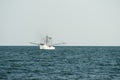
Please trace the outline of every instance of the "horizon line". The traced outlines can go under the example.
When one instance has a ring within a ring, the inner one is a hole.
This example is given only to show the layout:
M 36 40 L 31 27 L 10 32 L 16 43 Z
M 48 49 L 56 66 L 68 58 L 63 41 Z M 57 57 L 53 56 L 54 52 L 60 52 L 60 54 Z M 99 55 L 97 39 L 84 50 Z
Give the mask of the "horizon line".
M 102 46 L 100 47 L 104 46 L 102 47 L 107 46 L 109 47 L 110 46 L 120 47 L 120 45 L 56 45 L 59 46 L 84 46 L 82 47 L 87 46 L 92 46 L 90 47 L 95 46 L 99 46 L 97 47 Z M 0 45 L 1 46 L 38 46 L 36 45 Z

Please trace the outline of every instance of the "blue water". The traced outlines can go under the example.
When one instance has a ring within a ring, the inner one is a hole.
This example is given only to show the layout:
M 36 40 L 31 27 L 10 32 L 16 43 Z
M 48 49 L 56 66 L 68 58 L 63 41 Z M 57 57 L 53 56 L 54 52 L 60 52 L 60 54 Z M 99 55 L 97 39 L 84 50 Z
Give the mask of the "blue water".
M 0 50 L 0 80 L 120 80 L 120 47 L 56 47 L 56 50 L 50 51 L 43 50 L 39 50 L 39 48 L 35 46 L 22 46 L 14 47 L 10 46 L 2 47 L 1 45 Z

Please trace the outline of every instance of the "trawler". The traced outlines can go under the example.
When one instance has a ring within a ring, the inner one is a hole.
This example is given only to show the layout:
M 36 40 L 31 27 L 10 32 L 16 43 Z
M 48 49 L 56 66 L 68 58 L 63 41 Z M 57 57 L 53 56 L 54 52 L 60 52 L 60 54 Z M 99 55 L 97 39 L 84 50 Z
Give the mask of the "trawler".
M 31 42 L 31 44 L 37 44 L 38 45 L 40 49 L 49 50 L 55 50 L 55 45 L 64 44 L 66 44 L 64 42 L 55 44 L 53 46 L 52 41 L 52 37 L 46 36 L 43 42 L 44 43 L 35 43 Z

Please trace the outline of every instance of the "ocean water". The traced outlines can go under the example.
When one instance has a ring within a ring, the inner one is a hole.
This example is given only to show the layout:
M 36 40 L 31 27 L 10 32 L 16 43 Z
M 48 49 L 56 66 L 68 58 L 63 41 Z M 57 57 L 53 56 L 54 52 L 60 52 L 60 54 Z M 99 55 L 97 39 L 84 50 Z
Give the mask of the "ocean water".
M 120 47 L 71 47 L 73 46 L 69 47 L 56 47 L 56 50 L 39 50 L 39 48 L 35 46 L 5 46 L 1 46 L 0 49 L 0 80 L 120 80 Z

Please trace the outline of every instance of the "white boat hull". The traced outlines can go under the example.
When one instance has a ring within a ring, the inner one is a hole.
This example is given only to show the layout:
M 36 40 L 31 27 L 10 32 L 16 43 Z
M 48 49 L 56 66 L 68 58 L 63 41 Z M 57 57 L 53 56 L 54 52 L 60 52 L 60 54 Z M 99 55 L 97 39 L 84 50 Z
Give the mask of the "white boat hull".
M 43 44 L 45 45 L 40 45 L 40 49 L 50 50 L 54 50 L 56 48 L 54 46 L 50 46 Z

